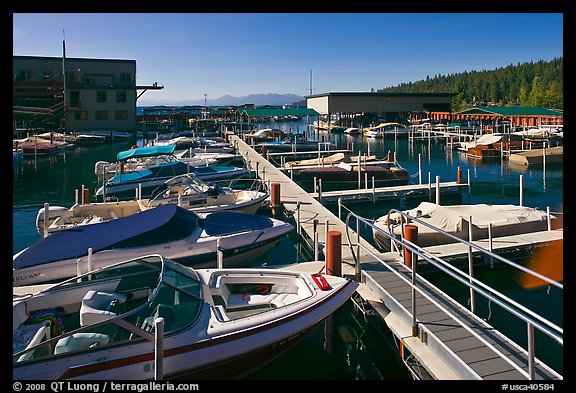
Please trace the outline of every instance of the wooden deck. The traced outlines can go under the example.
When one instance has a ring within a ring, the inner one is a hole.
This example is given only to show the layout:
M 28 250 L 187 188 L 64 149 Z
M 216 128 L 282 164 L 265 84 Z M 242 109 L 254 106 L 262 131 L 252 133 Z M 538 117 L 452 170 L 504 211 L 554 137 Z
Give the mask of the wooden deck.
M 377 312 L 398 339 L 403 347 L 411 353 L 434 379 L 442 380 L 455 379 L 459 380 L 478 379 L 527 380 L 526 376 L 512 366 L 506 359 L 526 370 L 528 366 L 528 353 L 480 318 L 419 276 L 417 287 L 420 291 L 416 297 L 417 334 L 413 334 L 411 310 L 412 299 L 411 272 L 396 253 L 381 253 L 368 242 L 360 237 L 335 215 L 278 169 L 236 136 L 230 134 L 230 139 L 240 154 L 253 169 L 258 168 L 258 176 L 265 181 L 280 183 L 281 203 L 286 211 L 293 211 L 299 202 L 300 208 L 297 224 L 302 237 L 309 241 L 315 237 L 314 228 L 318 230 L 316 237 L 323 243 L 326 234 L 324 222 L 329 221 L 329 230 L 342 232 L 342 274 L 362 281 L 357 291 L 361 298 Z M 546 380 L 563 379 L 561 375 L 535 359 L 535 379 Z M 361 273 L 358 277 L 354 264 L 354 259 L 346 234 L 350 235 L 353 248 L 357 238 L 362 247 L 360 258 Z M 432 250 L 440 256 L 462 252 L 453 248 Z M 540 233 L 540 239 L 527 239 L 533 243 L 550 241 Z M 518 239 L 508 239 L 512 244 L 515 240 L 518 246 Z M 554 236 L 558 237 L 560 232 L 555 232 Z M 315 219 L 319 226 L 314 225 Z

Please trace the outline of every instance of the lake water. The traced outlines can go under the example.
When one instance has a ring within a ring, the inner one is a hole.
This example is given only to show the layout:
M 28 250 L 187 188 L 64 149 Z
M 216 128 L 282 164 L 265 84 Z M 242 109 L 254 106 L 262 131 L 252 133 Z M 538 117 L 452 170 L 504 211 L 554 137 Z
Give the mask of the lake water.
M 396 159 L 411 174 L 410 183 L 419 183 L 418 170 L 421 164 L 422 182 L 427 183 L 430 175 L 433 183 L 438 175 L 441 181 L 455 181 L 459 167 L 465 181 L 470 172 L 471 185 L 470 194 L 465 191 L 461 200 L 448 200 L 440 203 L 457 203 L 518 204 L 520 197 L 520 174 L 523 182 L 523 205 L 551 211 L 562 219 L 563 205 L 563 167 L 548 165 L 544 176 L 542 168 L 515 169 L 509 167 L 507 162 L 471 160 L 461 153 L 449 148 L 444 141 L 423 141 L 410 143 L 403 137 L 368 140 L 360 136 L 350 137 L 343 134 L 319 134 L 321 138 L 332 141 L 342 149 L 352 142 L 356 152 L 376 154 L 383 156 L 390 150 L 396 153 Z M 388 330 L 375 328 L 349 301 L 292 349 L 259 370 L 246 377 L 247 380 L 261 379 L 382 380 L 408 380 L 412 377 L 400 359 L 397 340 Z M 94 171 L 94 163 L 98 160 L 114 161 L 117 153 L 130 148 L 134 141 L 91 147 L 77 147 L 57 156 L 23 160 L 13 168 L 13 254 L 39 240 L 34 224 L 37 212 L 45 203 L 69 207 L 74 203 L 75 190 L 87 186 L 93 196 L 97 181 Z M 480 269 L 476 277 L 491 284 L 498 290 L 563 326 L 563 293 L 556 288 L 546 286 L 528 289 L 521 286 L 516 270 L 500 266 L 494 269 Z M 309 253 L 294 235 L 285 239 L 255 264 L 275 265 L 310 260 Z M 477 307 L 480 315 L 523 345 L 526 339 L 526 326 L 512 320 L 488 302 L 478 301 Z M 400 199 L 372 204 L 350 205 L 349 209 L 374 220 L 392 208 L 399 209 L 414 208 L 420 200 Z M 563 372 L 562 348 L 537 334 L 536 345 L 537 356 L 558 371 Z M 468 304 L 468 289 L 458 286 L 440 274 L 431 274 L 428 278 L 463 304 Z M 287 123 L 261 123 L 259 129 L 269 126 L 305 133 L 305 121 Z

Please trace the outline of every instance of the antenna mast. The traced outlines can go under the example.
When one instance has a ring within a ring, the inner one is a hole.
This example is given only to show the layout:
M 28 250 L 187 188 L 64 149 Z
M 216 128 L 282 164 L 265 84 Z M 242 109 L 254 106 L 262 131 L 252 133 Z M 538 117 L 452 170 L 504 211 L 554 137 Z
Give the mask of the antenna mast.
M 310 70 L 309 83 L 309 95 L 312 95 L 313 88 L 312 87 L 312 70 Z
M 63 31 L 63 47 L 62 68 L 63 90 L 63 116 L 61 126 L 62 130 L 63 128 L 62 132 L 65 133 L 66 116 L 67 112 L 66 93 L 66 68 L 65 63 L 66 57 L 65 36 L 64 29 Z

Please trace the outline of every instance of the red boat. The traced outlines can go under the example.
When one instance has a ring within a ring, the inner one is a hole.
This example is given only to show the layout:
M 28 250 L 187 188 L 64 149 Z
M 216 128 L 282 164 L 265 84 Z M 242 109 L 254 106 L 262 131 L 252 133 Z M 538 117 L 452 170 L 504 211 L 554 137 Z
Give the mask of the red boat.
M 358 166 L 344 163 L 338 164 L 340 165 L 309 168 L 306 168 L 294 173 L 295 178 L 304 186 L 314 184 L 314 180 L 322 179 L 322 186 L 323 190 L 349 189 L 356 188 L 360 179 L 361 186 L 365 187 L 366 178 L 370 187 L 374 181 L 374 186 L 377 187 L 408 184 L 409 178 L 408 172 L 404 168 L 388 164 L 382 165 L 369 165 L 361 166 L 360 174 L 358 171 Z
M 17 146 L 23 149 L 23 156 L 46 155 L 51 154 L 55 154 L 59 150 L 57 145 L 54 144 L 44 143 L 25 142 Z

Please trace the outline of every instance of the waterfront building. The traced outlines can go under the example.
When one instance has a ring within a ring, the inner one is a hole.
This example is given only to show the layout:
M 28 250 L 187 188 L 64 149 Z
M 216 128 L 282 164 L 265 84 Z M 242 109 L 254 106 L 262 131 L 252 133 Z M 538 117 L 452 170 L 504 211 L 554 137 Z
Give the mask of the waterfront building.
M 13 101 L 15 122 L 21 121 L 27 127 L 41 127 L 51 129 L 62 128 L 68 132 L 94 130 L 112 130 L 133 131 L 136 127 L 136 105 L 138 89 L 159 89 L 164 88 L 155 83 L 151 86 L 136 86 L 136 61 L 120 59 L 101 59 L 29 56 L 13 56 Z

